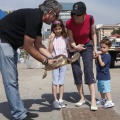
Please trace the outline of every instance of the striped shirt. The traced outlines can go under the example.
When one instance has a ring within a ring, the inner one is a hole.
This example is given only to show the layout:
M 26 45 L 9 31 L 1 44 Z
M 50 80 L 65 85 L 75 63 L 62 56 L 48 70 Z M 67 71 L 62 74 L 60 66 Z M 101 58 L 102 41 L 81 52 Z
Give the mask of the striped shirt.
M 52 56 L 56 56 L 62 54 L 66 56 L 67 58 L 68 56 L 67 47 L 67 43 L 68 39 L 67 38 L 63 38 L 62 36 L 60 37 L 55 37 L 53 42 L 53 46 L 54 48 L 52 54 Z

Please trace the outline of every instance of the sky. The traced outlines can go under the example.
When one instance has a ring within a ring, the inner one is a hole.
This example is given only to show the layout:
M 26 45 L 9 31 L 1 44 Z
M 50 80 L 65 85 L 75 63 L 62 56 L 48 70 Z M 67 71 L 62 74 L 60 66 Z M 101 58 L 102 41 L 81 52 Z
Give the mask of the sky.
M 81 0 L 81 1 L 85 3 L 87 7 L 87 13 L 94 16 L 96 26 L 98 24 L 115 24 L 120 23 L 120 0 Z M 0 0 L 0 9 L 5 10 L 3 11 L 8 11 L 24 8 L 36 8 L 45 0 Z M 58 0 L 58 2 L 66 3 L 69 2 L 69 3 L 78 2 L 79 0 Z

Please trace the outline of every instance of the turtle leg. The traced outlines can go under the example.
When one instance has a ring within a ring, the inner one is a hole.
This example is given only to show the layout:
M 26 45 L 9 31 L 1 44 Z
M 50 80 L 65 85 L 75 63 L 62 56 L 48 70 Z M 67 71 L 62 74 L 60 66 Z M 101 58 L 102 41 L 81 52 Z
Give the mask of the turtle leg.
M 71 58 L 67 58 L 67 64 L 68 64 L 72 63 L 72 59 Z
M 68 63 L 69 64 L 76 61 L 80 56 L 80 53 L 78 52 L 76 53 L 72 56 L 72 57 L 67 59 Z
M 45 71 L 42 78 L 43 80 L 47 75 L 47 71 L 45 69 Z

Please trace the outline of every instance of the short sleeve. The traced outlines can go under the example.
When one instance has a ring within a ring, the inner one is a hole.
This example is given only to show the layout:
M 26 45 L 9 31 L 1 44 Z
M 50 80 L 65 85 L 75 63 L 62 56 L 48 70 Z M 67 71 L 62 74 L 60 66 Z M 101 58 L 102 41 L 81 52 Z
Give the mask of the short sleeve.
M 106 54 L 103 58 L 103 62 L 105 63 L 105 65 L 109 63 L 111 60 L 111 58 L 109 54 L 107 56 Z
M 27 35 L 30 37 L 35 39 L 36 37 L 36 35 L 41 36 L 42 36 L 41 30 L 42 26 L 42 22 L 40 22 L 40 19 L 36 12 L 32 13 L 27 14 L 26 19 L 25 33 Z

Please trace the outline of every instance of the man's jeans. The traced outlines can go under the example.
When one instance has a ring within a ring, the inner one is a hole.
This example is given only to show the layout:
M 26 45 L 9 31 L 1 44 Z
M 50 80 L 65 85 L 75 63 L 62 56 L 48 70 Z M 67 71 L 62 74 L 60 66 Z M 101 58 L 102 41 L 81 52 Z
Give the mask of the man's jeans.
M 3 82 L 5 90 L 9 105 L 10 105 L 12 117 L 16 120 L 20 120 L 26 117 L 27 109 L 25 109 L 22 101 L 20 97 L 18 86 L 18 79 L 17 62 L 17 52 L 15 51 L 14 50 L 11 46 L 11 45 L 5 42 L 2 41 L 5 41 L 0 39 L 0 70 L 2 74 Z

